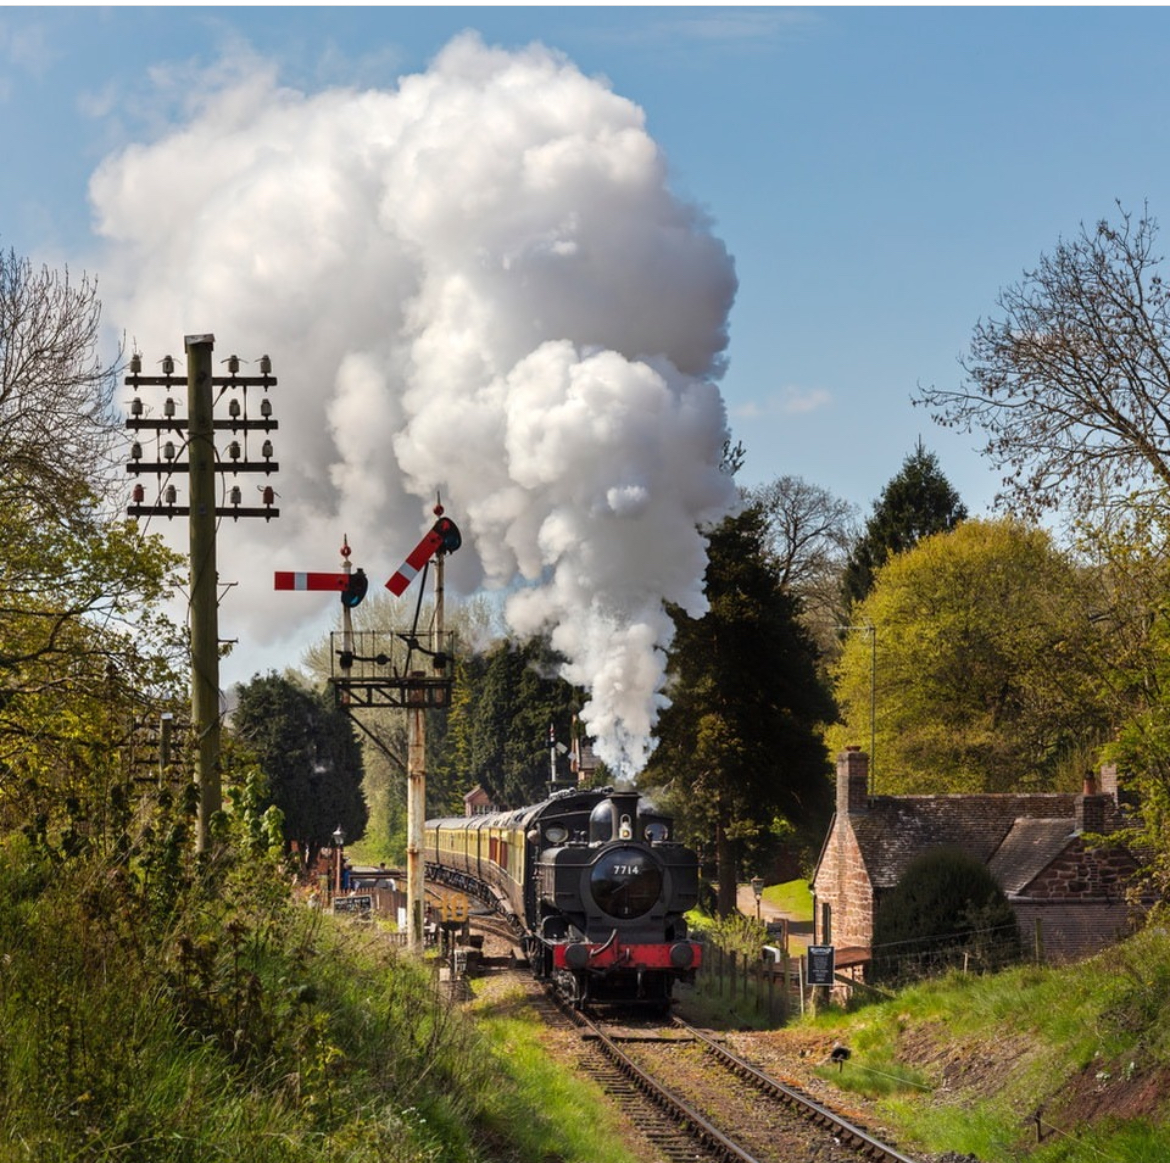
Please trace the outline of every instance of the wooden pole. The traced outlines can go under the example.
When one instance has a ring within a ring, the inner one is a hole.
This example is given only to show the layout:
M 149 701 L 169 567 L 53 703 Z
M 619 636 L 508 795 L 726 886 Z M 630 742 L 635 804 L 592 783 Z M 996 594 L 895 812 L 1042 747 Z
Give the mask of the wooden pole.
M 185 336 L 188 373 L 188 417 L 190 588 L 189 600 L 192 671 L 192 715 L 197 739 L 196 776 L 199 793 L 196 842 L 197 851 L 202 852 L 209 848 L 211 819 L 223 806 L 219 766 L 220 736 L 218 608 L 218 579 L 216 555 L 216 472 L 213 419 L 212 370 L 213 334 Z
M 425 711 L 423 703 L 425 692 L 421 686 L 409 694 L 408 718 L 407 789 L 407 876 L 408 944 L 416 953 L 421 953 L 424 945 L 424 911 L 425 873 L 423 827 L 425 816 Z

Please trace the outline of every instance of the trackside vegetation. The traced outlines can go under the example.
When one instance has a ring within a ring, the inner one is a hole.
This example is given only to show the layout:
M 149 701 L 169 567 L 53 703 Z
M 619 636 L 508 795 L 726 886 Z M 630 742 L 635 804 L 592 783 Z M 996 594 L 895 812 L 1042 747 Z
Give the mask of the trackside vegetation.
M 440 995 L 429 967 L 399 953 L 380 930 L 326 915 L 295 896 L 281 859 L 265 848 L 263 819 L 243 816 L 221 830 L 215 854 L 191 872 L 180 858 L 182 829 L 169 830 L 160 814 L 139 845 L 100 859 L 53 860 L 33 839 L 15 833 L 0 843 L 0 1160 L 195 1163 L 213 1159 L 247 1163 L 526 1163 L 631 1163 L 622 1146 L 606 1147 L 606 1129 L 588 1089 L 536 1057 L 504 1014 L 475 1021 Z
M 794 1031 L 823 1034 L 822 1041 L 846 1044 L 853 1052 L 842 1070 L 829 1065 L 819 1071 L 829 1085 L 872 1099 L 885 1122 L 930 1150 L 974 1157 L 982 1163 L 1146 1163 L 1165 1158 L 1170 1109 L 1170 934 L 1156 925 L 1091 960 L 1061 969 L 1022 966 L 982 977 L 955 972 L 906 988 L 892 999 L 848 1013 L 833 1008 L 801 1022 Z

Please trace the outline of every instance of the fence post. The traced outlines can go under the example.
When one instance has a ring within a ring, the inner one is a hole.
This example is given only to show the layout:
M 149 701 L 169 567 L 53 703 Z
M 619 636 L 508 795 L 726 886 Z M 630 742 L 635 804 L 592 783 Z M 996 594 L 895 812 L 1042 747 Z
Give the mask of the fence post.
M 787 946 L 784 946 L 781 961 L 782 969 L 781 1014 L 782 1021 L 786 1024 L 789 1018 L 790 990 L 790 959 Z
M 1044 960 L 1043 931 L 1042 933 L 1042 917 L 1036 916 L 1034 924 L 1034 939 L 1035 959 L 1037 964 L 1043 964 Z

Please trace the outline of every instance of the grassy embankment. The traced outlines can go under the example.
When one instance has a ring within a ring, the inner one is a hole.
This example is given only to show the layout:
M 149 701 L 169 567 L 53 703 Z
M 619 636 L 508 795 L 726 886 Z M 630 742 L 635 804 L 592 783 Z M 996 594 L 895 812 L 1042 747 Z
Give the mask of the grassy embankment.
M 956 973 L 900 991 L 894 999 L 845 1011 L 833 1007 L 802 1019 L 774 1035 L 776 1045 L 829 1047 L 838 1040 L 851 1049 L 845 1068 L 818 1067 L 824 1082 L 841 1089 L 845 1107 L 853 1095 L 866 1100 L 909 1150 L 911 1140 L 931 1151 L 974 1155 L 982 1163 L 1165 1163 L 1170 1160 L 1170 934 L 1156 926 L 1088 961 L 1064 968 L 1019 967 L 985 978 Z M 731 1026 L 759 1026 L 759 1014 L 747 1009 L 741 1014 L 721 999 L 719 1020 Z M 800 883 L 780 890 L 765 889 L 765 901 L 795 893 L 783 906 L 800 915 Z
M 19 837 L 0 843 L 0 1160 L 269 1163 L 633 1163 L 595 1089 L 562 1059 L 545 1053 L 544 1033 L 514 997 L 485 996 L 465 1010 L 443 1002 L 428 969 L 397 953 L 377 930 L 327 917 L 293 900 L 277 865 L 227 857 L 196 879 L 162 846 L 145 854 L 53 863 Z M 826 1081 L 870 1102 L 907 1148 L 916 1140 L 934 1151 L 971 1152 L 984 1163 L 1156 1163 L 1170 1158 L 1165 1114 L 1170 1065 L 1170 936 L 1152 930 L 1084 965 L 1061 970 L 1022 967 L 988 978 L 953 976 L 903 991 L 895 999 L 849 1013 L 829 1010 L 770 1036 L 814 1044 L 844 1041 L 853 1053 L 844 1071 L 825 1070 Z
M 442 999 L 429 968 L 397 953 L 377 929 L 323 915 L 290 897 L 287 880 L 272 862 L 224 858 L 199 880 L 161 853 L 52 862 L 19 837 L 0 841 L 0 1161 L 158 1163 L 425 1163 L 634 1163 L 607 1122 L 597 1094 L 540 1052 L 539 1027 L 500 1005 L 485 1007 L 479 1023 Z

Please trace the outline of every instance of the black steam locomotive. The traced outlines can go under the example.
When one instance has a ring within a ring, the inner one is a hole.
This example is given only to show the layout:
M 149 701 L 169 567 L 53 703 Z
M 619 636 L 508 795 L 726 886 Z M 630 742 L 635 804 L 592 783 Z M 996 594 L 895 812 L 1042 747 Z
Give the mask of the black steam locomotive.
M 479 897 L 513 922 L 537 978 L 552 979 L 579 1006 L 591 1002 L 634 1002 L 668 1008 L 675 981 L 692 981 L 700 962 L 701 946 L 689 940 L 684 914 L 698 902 L 699 871 L 696 853 L 671 840 L 671 820 L 654 811 L 635 791 L 565 790 L 534 806 L 503 813 L 428 821 L 425 827 L 426 876 Z

